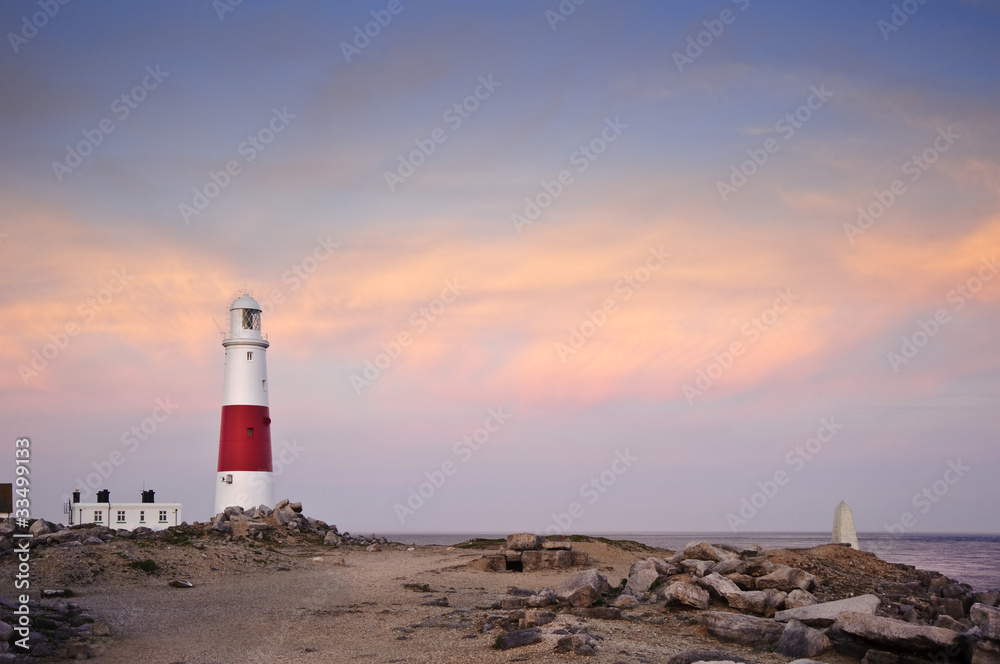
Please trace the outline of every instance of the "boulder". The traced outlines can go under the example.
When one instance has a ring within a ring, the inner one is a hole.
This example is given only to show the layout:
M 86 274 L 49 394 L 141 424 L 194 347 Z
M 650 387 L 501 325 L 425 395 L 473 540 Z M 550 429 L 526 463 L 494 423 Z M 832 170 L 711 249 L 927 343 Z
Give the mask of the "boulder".
M 572 550 L 572 544 L 568 542 L 546 541 L 541 543 L 542 549 L 549 550 L 564 550 L 568 551 Z
M 657 597 L 665 600 L 667 605 L 676 604 L 683 604 L 694 608 L 703 610 L 708 608 L 709 600 L 709 592 L 690 583 L 680 582 L 676 582 L 665 586 L 660 586 L 656 591 Z
M 702 560 L 716 562 L 733 559 L 737 559 L 740 557 L 735 553 L 718 548 L 704 541 L 699 542 L 689 542 L 685 548 L 682 559 Z
M 648 592 L 651 586 L 659 577 L 659 573 L 654 562 L 650 560 L 637 561 L 632 565 L 629 571 L 627 583 L 623 592 L 632 595 Z
M 534 551 L 528 550 L 521 553 L 522 571 L 527 572 L 548 569 L 567 569 L 573 565 L 573 555 L 571 551 L 561 550 L 556 550 L 552 551 L 548 550 Z
M 518 630 L 503 634 L 496 639 L 494 646 L 500 650 L 507 650 L 513 648 L 526 646 L 541 642 L 543 638 L 542 632 L 538 627 L 528 628 L 529 629 Z
M 744 561 L 738 558 L 732 558 L 734 559 L 725 560 L 718 563 L 713 569 L 713 571 L 723 576 L 734 573 L 738 573 L 741 567 L 745 565 Z
M 571 652 L 577 655 L 586 656 L 591 656 L 596 655 L 596 640 L 589 634 L 585 632 L 578 632 L 580 633 L 560 636 L 557 641 L 554 652 L 558 654 L 567 654 Z
M 555 589 L 556 595 L 560 601 L 566 602 L 575 607 L 589 607 L 598 601 L 603 593 L 611 590 L 605 577 L 595 570 L 586 570 L 569 576 Z
M 590 561 L 588 552 L 582 551 L 571 551 L 572 557 L 572 566 L 584 566 L 588 565 Z
M 978 592 L 973 594 L 973 599 L 975 603 L 980 603 L 988 607 L 997 606 L 1000 604 L 1000 591 L 993 591 L 989 592 Z
M 295 517 L 295 513 L 288 508 L 287 504 L 281 507 L 276 507 L 273 513 L 273 516 L 279 525 L 288 525 L 291 520 Z
M 612 603 L 612 607 L 620 609 L 631 609 L 640 606 L 641 604 L 637 598 L 629 594 L 621 593 Z
M 336 533 L 332 531 L 328 531 L 324 538 L 323 543 L 324 545 L 333 546 L 339 546 L 342 542 L 342 538 Z
M 982 630 L 984 636 L 995 641 L 1000 641 L 1000 609 L 987 606 L 981 603 L 972 604 L 969 614 L 971 621 Z
M 877 596 L 869 594 L 850 598 L 784 610 L 777 613 L 773 618 L 777 621 L 782 622 L 795 619 L 813 627 L 824 627 L 833 624 L 841 613 L 846 612 L 864 613 L 873 616 L 881 603 Z
M 979 641 L 972 645 L 971 650 L 971 664 L 1000 664 L 1000 645 L 991 641 Z
M 789 592 L 797 588 L 806 591 L 812 590 L 816 585 L 816 577 L 800 569 L 786 566 L 781 566 L 770 573 L 756 579 L 756 588 L 760 590 L 770 588 Z
M 522 620 L 524 621 L 523 628 L 541 626 L 552 622 L 555 618 L 555 614 L 550 611 L 538 609 L 527 609 Z
M 33 522 L 29 528 L 29 533 L 36 537 L 46 534 L 51 533 L 52 529 L 47 521 L 43 519 L 38 519 Z
M 540 540 L 537 535 L 530 533 L 515 533 L 507 536 L 506 549 L 521 551 L 525 551 L 534 550 L 540 548 Z
M 659 575 L 667 576 L 671 576 L 680 572 L 681 568 L 677 565 L 666 561 L 657 557 L 651 557 L 646 560 L 652 561 Z
M 711 572 L 715 564 L 715 563 L 711 561 L 690 559 L 684 559 L 680 564 L 682 568 L 698 577 L 702 577 Z
M 822 631 L 811 628 L 794 619 L 789 621 L 776 645 L 777 652 L 787 656 L 796 658 L 813 657 L 820 655 L 828 649 L 831 644 L 829 639 Z
M 724 577 L 713 571 L 713 572 L 701 578 L 697 579 L 696 583 L 700 586 L 708 590 L 713 597 L 722 598 L 729 594 L 742 592 L 733 581 Z
M 791 609 L 814 605 L 818 603 L 816 597 L 809 592 L 799 589 L 795 589 L 788 594 L 784 603 L 786 609 Z
M 736 584 L 741 589 L 747 591 L 756 589 L 755 579 L 749 575 L 743 574 L 729 574 L 725 576 Z
M 275 504 L 274 509 L 275 510 L 281 509 L 285 507 L 289 504 L 289 500 L 287 499 L 283 499 L 279 501 L 279 502 Z
M 527 606 L 534 608 L 540 608 L 553 605 L 558 603 L 558 599 L 555 592 L 552 588 L 545 588 L 536 594 L 533 594 L 527 598 Z
M 504 556 L 498 554 L 484 556 L 469 563 L 469 567 L 476 570 L 486 572 L 501 572 L 506 570 L 506 561 Z
M 776 570 L 777 566 L 769 561 L 766 557 L 760 557 L 745 559 L 738 572 L 752 576 L 757 577 L 769 574 Z
M 302 509 L 302 502 L 296 502 L 294 503 L 288 503 L 288 507 L 294 512 L 301 515 Z
M 945 628 L 911 624 L 900 620 L 873 615 L 866 613 L 848 611 L 840 613 L 835 622 L 835 627 L 844 633 L 876 645 L 907 651 L 943 651 L 950 648 L 959 649 L 962 635 Z
M 939 614 L 932 623 L 933 626 L 938 627 L 943 627 L 957 632 L 964 633 L 966 630 L 965 626 L 950 616 L 945 614 Z
M 786 593 L 772 589 L 761 591 L 739 591 L 727 594 L 725 598 L 730 607 L 762 615 L 767 615 L 774 612 L 785 601 Z
M 700 616 L 700 622 L 705 625 L 710 635 L 721 640 L 752 646 L 774 644 L 780 639 L 784 630 L 783 626 L 773 620 L 738 614 L 714 611 L 708 611 Z

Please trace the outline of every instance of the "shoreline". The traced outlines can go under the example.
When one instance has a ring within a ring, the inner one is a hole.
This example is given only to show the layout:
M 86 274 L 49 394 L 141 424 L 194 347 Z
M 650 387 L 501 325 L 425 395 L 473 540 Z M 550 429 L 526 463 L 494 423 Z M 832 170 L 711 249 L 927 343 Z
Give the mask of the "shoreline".
M 971 607 L 1000 601 L 1000 594 L 980 593 L 939 573 L 884 561 L 871 554 L 829 544 L 807 549 L 753 549 L 693 542 L 680 551 L 581 536 L 526 539 L 514 550 L 510 540 L 412 547 L 384 540 L 352 537 L 289 509 L 283 515 L 233 512 L 224 518 L 154 533 L 117 533 L 101 527 L 79 527 L 42 534 L 33 549 L 33 578 L 41 588 L 70 588 L 75 597 L 37 601 L 35 610 L 50 613 L 73 604 L 95 621 L 70 640 L 104 662 L 322 662 L 361 658 L 372 662 L 415 661 L 508 662 L 514 654 L 539 661 L 559 661 L 585 653 L 599 663 L 664 661 L 696 650 L 720 650 L 742 661 L 783 664 L 792 660 L 776 651 L 778 633 L 789 626 L 775 619 L 781 611 L 869 595 L 877 604 L 871 618 L 962 638 L 973 628 Z M 804 633 L 825 645 L 819 660 L 832 664 L 862 661 L 857 640 L 826 624 Z M 582 575 L 598 587 L 564 595 L 561 588 Z M 724 638 L 735 619 L 752 627 L 735 641 Z M 518 637 L 532 642 L 499 651 L 492 646 Z M 898 648 L 865 642 L 873 652 L 896 652 Z M 0 568 L 9 574 L 14 561 L 9 554 L 0 559 Z M 514 560 L 524 571 L 492 571 Z M 746 635 L 755 630 L 767 633 L 761 643 Z M 141 566 L 146 559 L 156 562 L 148 572 Z M 54 654 L 66 645 L 52 641 Z M 183 580 L 191 586 L 170 587 Z

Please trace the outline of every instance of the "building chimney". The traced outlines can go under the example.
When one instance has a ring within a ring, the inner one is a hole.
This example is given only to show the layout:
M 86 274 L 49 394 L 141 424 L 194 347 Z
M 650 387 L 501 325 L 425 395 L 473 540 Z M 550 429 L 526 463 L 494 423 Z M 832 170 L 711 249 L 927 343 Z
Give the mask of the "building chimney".
M 79 503 L 80 501 L 81 495 L 81 491 L 77 489 L 72 494 L 72 502 L 75 503 Z
M 110 503 L 110 491 L 106 489 L 97 492 L 97 503 Z
M 141 492 L 141 503 L 154 503 L 154 498 L 155 492 L 152 490 L 145 490 Z

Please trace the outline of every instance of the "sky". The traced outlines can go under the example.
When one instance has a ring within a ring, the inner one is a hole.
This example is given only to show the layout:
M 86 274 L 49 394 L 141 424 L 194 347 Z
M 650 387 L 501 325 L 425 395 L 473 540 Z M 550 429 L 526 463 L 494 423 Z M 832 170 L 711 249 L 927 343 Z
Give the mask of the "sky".
M 142 487 L 156 489 L 157 501 L 182 501 L 185 520 L 207 520 L 213 508 L 224 360 L 221 330 L 234 295 L 247 290 L 263 304 L 276 495 L 303 502 L 305 513 L 356 533 L 478 532 L 827 531 L 842 499 L 864 532 L 1000 532 L 997 424 L 1000 360 L 995 341 L 1000 315 L 1000 85 L 1000 3 L 986 0 L 799 2 L 444 2 L 69 2 L 5 1 L 0 14 L 0 411 L 4 476 L 14 478 L 15 439 L 29 437 L 31 514 L 63 522 L 62 504 L 73 489 L 110 489 L 112 500 L 138 500 Z

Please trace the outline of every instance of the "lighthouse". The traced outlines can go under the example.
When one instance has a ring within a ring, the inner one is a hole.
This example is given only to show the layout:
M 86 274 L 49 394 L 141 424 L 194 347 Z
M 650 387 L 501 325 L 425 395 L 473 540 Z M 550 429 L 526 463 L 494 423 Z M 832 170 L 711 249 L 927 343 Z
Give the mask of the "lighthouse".
M 225 373 L 216 485 L 215 514 L 222 512 L 227 506 L 255 507 L 260 505 L 273 506 L 273 482 L 266 360 L 266 353 L 269 343 L 261 331 L 261 307 L 249 294 L 242 294 L 230 304 L 230 328 L 223 341 L 225 352 Z

